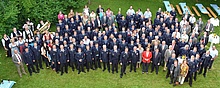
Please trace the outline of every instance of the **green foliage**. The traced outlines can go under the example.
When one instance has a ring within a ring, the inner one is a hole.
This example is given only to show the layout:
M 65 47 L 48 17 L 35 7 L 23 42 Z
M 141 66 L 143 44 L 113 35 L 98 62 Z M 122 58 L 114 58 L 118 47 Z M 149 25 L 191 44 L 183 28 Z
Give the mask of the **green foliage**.
M 85 4 L 85 0 L 45 0 L 2 0 L 0 3 L 0 18 L 2 18 L 0 21 L 0 35 L 4 34 L 5 33 L 10 33 L 11 29 L 14 27 L 18 28 L 16 29 L 21 29 L 21 27 L 25 22 L 28 18 L 35 23 L 36 23 L 35 26 L 41 20 L 47 21 L 47 20 L 53 23 L 53 22 L 57 22 L 57 16 L 59 11 L 65 12 L 70 8 L 79 8 L 79 7 L 84 5 Z M 65 14 L 67 14 L 66 12 Z

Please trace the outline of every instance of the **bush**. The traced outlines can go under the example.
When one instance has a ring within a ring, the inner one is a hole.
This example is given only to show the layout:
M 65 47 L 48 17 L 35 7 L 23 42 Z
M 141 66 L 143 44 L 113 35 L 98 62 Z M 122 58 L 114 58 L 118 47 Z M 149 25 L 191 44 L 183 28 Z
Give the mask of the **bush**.
M 14 27 L 21 30 L 21 28 L 28 18 L 33 22 L 36 23 L 35 26 L 39 23 L 40 20 L 44 20 L 45 21 L 47 20 L 53 23 L 57 22 L 57 16 L 59 11 L 66 12 L 66 10 L 69 10 L 69 8 L 79 8 L 79 7 L 84 5 L 86 1 L 84 0 L 2 0 L 2 2 L 0 2 L 1 11 L 0 12 L 0 18 L 2 18 L 0 21 L 0 33 L 1 35 L 5 33 L 9 34 L 11 32 L 10 28 L 11 29 Z

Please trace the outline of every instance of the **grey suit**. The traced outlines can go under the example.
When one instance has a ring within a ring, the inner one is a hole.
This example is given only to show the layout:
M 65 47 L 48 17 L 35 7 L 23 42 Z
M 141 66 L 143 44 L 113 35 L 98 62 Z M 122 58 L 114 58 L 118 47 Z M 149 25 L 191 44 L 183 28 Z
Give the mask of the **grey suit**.
M 171 57 L 171 54 L 176 52 L 173 50 L 170 52 L 169 48 L 168 50 L 167 48 L 164 54 L 164 70 L 168 69 L 166 67 L 167 62 L 169 57 Z
M 199 31 L 201 32 L 203 27 L 203 21 L 199 21 L 199 20 L 195 23 L 197 23 L 199 27 Z
M 178 82 L 178 78 L 180 74 L 180 65 L 178 65 L 175 67 L 173 63 L 170 69 L 171 73 L 170 71 L 171 75 L 171 83 L 173 83 Z
M 23 61 L 22 56 L 19 52 L 18 54 L 14 54 L 12 57 L 12 61 L 13 61 L 17 68 L 18 73 L 21 78 L 22 76 L 20 69 L 21 68 L 23 73 L 26 74 L 23 64 Z M 19 60 L 18 56 L 19 54 L 20 58 Z M 16 55 L 17 55 L 17 56 L 16 57 Z M 20 62 L 20 63 L 19 64 L 19 62 Z
M 210 25 L 208 29 L 209 31 L 207 32 L 211 31 L 214 31 L 214 27 L 212 23 L 210 23 Z M 208 26 L 207 22 L 203 29 L 206 31 L 206 30 Z

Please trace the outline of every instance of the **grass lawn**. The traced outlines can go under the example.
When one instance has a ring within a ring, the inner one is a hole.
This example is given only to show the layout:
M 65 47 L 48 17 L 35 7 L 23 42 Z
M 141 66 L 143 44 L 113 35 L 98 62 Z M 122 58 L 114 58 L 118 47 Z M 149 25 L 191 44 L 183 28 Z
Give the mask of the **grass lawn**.
M 69 73 L 61 76 L 50 69 L 45 69 L 41 70 L 39 74 L 33 74 L 32 78 L 28 75 L 25 75 L 21 78 L 18 76 L 16 66 L 12 62 L 11 58 L 5 58 L 5 52 L 1 46 L 0 51 L 0 79 L 8 79 L 13 80 L 17 82 L 13 88 L 69 88 L 169 88 L 174 86 L 169 84 L 170 79 L 165 79 L 166 72 L 162 72 L 162 68 L 160 66 L 159 75 L 154 74 L 156 73 L 146 75 L 141 73 L 140 67 L 135 74 L 134 72 L 131 73 L 127 71 L 127 75 L 123 76 L 123 78 L 119 78 L 119 73 L 113 74 L 107 72 L 103 72 L 99 69 L 95 71 L 91 71 L 85 74 L 85 73 L 78 75 L 77 72 L 78 71 L 72 72 L 69 67 Z M 164 11 L 165 9 L 164 5 L 162 0 L 91 0 L 91 4 L 89 6 L 90 10 L 96 10 L 99 4 L 100 4 L 106 9 L 110 7 L 116 15 L 119 7 L 122 9 L 122 13 L 125 14 L 130 5 L 133 5 L 133 7 L 136 11 L 139 8 L 141 8 L 143 12 L 149 7 L 155 19 L 155 12 L 161 7 Z M 202 75 L 198 75 L 197 81 L 193 81 L 193 87 L 198 88 L 218 88 L 220 85 L 220 67 L 220 58 L 218 58 L 214 63 L 213 69 L 207 73 L 207 77 L 205 79 Z M 197 3 L 196 0 L 170 0 L 170 3 L 174 5 L 174 6 L 180 2 L 186 2 L 189 7 L 193 6 Z M 213 0 L 199 0 L 199 3 L 202 3 L 205 7 L 212 3 L 216 3 L 219 7 L 220 0 L 215 1 Z M 220 28 L 215 26 L 215 32 L 220 36 Z M 201 15 L 204 21 L 208 19 L 208 15 Z M 189 87 L 188 83 L 184 83 L 183 85 L 176 87 Z M 81 12 L 82 8 L 74 10 L 80 12 Z M 217 49 L 220 50 L 220 45 L 216 45 Z M 52 27 L 51 30 L 55 30 L 55 27 Z M 28 72 L 26 66 L 26 72 Z M 129 69 L 131 67 L 129 66 L 127 69 Z M 44 68 L 46 68 L 45 65 L 44 63 Z

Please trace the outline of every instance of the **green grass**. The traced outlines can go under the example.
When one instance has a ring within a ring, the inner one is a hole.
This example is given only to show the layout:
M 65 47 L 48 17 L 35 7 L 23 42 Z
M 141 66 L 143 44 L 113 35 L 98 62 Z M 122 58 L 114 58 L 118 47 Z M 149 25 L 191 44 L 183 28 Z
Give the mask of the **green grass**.
M 162 72 L 162 67 L 160 67 L 159 75 L 153 74 L 141 74 L 141 69 L 139 68 L 135 74 L 134 72 L 130 73 L 127 69 L 127 75 L 126 74 L 123 78 L 119 78 L 119 73 L 115 74 L 111 74 L 107 72 L 103 72 L 99 69 L 95 71 L 91 71 L 85 74 L 83 73 L 78 75 L 76 71 L 72 72 L 69 67 L 69 73 L 61 76 L 50 69 L 43 69 L 39 74 L 33 74 L 32 78 L 28 75 L 25 75 L 21 78 L 18 76 L 16 67 L 12 62 L 11 58 L 6 58 L 5 53 L 2 47 L 0 49 L 0 79 L 8 79 L 13 80 L 17 82 L 14 86 L 14 88 L 52 88 L 50 87 L 57 88 L 169 88 L 173 86 L 169 84 L 170 79 L 165 79 L 166 72 Z M 155 12 L 161 7 L 164 11 L 165 9 L 164 5 L 161 0 L 107 0 L 91 0 L 91 5 L 89 5 L 90 10 L 96 10 L 96 9 L 100 3 L 105 9 L 110 7 L 113 11 L 115 15 L 120 7 L 123 14 L 126 12 L 130 5 L 133 5 L 133 7 L 136 11 L 140 7 L 144 13 L 145 8 L 150 8 L 154 19 L 155 17 Z M 220 85 L 220 67 L 219 69 L 220 63 L 219 57 L 214 63 L 213 70 L 209 71 L 205 79 L 202 75 L 198 75 L 198 80 L 193 82 L 193 87 L 198 88 L 218 88 Z M 191 7 L 196 4 L 196 0 L 170 0 L 170 3 L 174 5 L 174 6 L 180 2 L 187 2 L 187 5 Z M 217 3 L 220 7 L 220 1 L 208 0 L 199 0 L 199 3 L 201 3 L 205 6 L 209 6 L 210 3 Z M 220 28 L 215 26 L 215 32 L 220 35 Z M 189 87 L 188 83 L 184 83 L 183 85 L 176 87 L 181 87 L 185 88 Z M 202 15 L 203 20 L 206 21 L 209 17 L 206 15 Z M 81 12 L 82 8 L 78 9 L 75 9 L 75 11 Z M 50 29 L 55 31 L 55 25 Z M 220 45 L 216 45 L 218 50 L 220 50 Z M 28 72 L 26 67 L 25 66 L 26 72 Z M 131 67 L 130 66 L 127 68 L 128 70 Z M 43 67 L 45 68 L 45 63 Z

